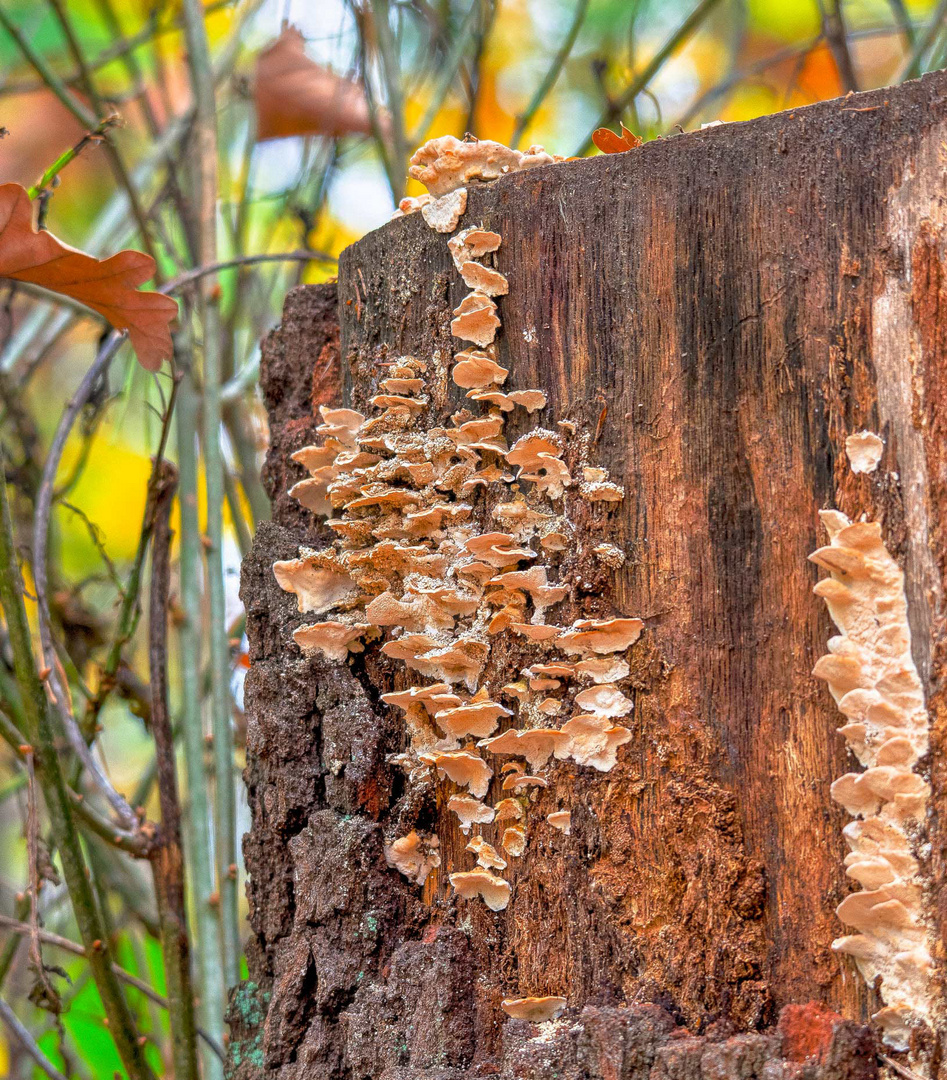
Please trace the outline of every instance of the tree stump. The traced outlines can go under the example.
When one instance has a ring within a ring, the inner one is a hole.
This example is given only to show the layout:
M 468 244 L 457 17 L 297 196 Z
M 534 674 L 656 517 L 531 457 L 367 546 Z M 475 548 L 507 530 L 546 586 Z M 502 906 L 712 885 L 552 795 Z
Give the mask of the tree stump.
M 392 629 L 343 662 L 303 655 L 291 636 L 297 627 L 334 616 L 302 613 L 271 567 L 337 535 L 285 493 L 308 472 L 289 455 L 315 442 L 321 404 L 378 413 L 370 402 L 400 356 L 422 360 L 425 406 L 408 430 L 425 430 L 488 415 L 452 381 L 452 313 L 468 293 L 442 235 L 415 213 L 373 232 L 344 252 L 336 285 L 295 289 L 263 351 L 262 382 L 272 430 L 264 478 L 275 508 L 243 566 L 251 663 L 246 689 L 251 830 L 245 841 L 251 914 L 250 979 L 232 998 L 231 1072 L 240 1077 L 390 1080 L 721 1078 L 874 1076 L 880 1041 L 868 1025 L 884 998 L 831 943 L 849 932 L 834 910 L 857 886 L 845 873 L 847 811 L 829 794 L 834 780 L 861 769 L 837 729 L 846 722 L 814 667 L 835 630 L 813 586 L 826 575 L 807 556 L 829 543 L 818 513 L 829 508 L 881 526 L 882 542 L 903 572 L 912 659 L 929 708 L 931 751 L 913 770 L 932 784 L 926 815 L 908 829 L 932 955 L 940 964 L 947 922 L 944 579 L 947 568 L 947 292 L 944 169 L 947 152 L 947 76 L 940 72 L 904 86 L 652 142 L 633 152 L 541 167 L 469 188 L 460 228 L 478 225 L 503 237 L 490 264 L 510 282 L 499 303 L 498 363 L 512 374 L 499 391 L 542 389 L 546 407 L 502 413 L 508 446 L 538 426 L 558 435 L 573 483 L 554 505 L 569 542 L 551 554 L 529 540 L 568 594 L 548 623 L 636 616 L 644 623 L 619 686 L 634 710 L 612 722 L 630 732 L 609 771 L 551 759 L 541 768 L 549 786 L 526 788 L 526 850 L 502 871 L 512 893 L 502 911 L 458 896 L 448 878 L 475 865 L 448 799 L 462 790 L 437 770 L 407 776 L 405 713 L 380 697 L 427 681 L 381 651 Z M 506 629 L 493 635 L 483 675 L 493 698 L 538 659 L 528 640 Z M 384 849 L 413 830 L 438 837 L 440 863 L 420 887 L 387 863 Z M 545 1026 L 506 1016 L 500 1000 L 546 995 L 566 998 L 564 1017 Z M 493 474 L 467 494 L 479 532 L 498 528 L 490 512 L 518 486 Z M 901 1060 L 930 1075 L 939 1073 L 939 1040 L 921 1024 Z M 865 430 L 884 441 L 878 467 L 856 473 L 861 443 L 845 440 Z M 590 497 L 596 483 L 623 486 L 620 503 Z M 545 818 L 571 810 L 568 836 Z M 482 829 L 499 853 L 503 824 Z M 497 757 L 490 800 L 502 797 Z

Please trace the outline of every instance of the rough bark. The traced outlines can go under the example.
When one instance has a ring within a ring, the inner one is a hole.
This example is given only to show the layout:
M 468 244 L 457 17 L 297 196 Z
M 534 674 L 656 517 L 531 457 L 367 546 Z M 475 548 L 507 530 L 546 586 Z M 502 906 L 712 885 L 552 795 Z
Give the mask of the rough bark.
M 876 1049 L 865 1023 L 880 999 L 830 946 L 843 929 L 834 908 L 852 887 L 843 870 L 845 813 L 829 797 L 830 782 L 852 768 L 833 701 L 811 670 L 834 629 L 811 588 L 820 575 L 806 556 L 824 541 L 817 514 L 829 506 L 882 523 L 885 541 L 904 569 L 916 664 L 927 689 L 932 724 L 929 898 L 940 959 L 947 929 L 945 628 L 943 598 L 947 561 L 947 272 L 943 159 L 947 128 L 947 76 L 937 74 L 904 86 L 652 143 L 633 153 L 550 166 L 470 189 L 464 224 L 481 223 L 504 237 L 495 265 L 511 282 L 501 308 L 500 362 L 515 371 L 516 385 L 546 390 L 545 428 L 564 418 L 578 425 L 568 462 L 590 451 L 627 489 L 616 512 L 576 499 L 572 514 L 580 541 L 558 567 L 571 589 L 568 616 L 640 615 L 647 629 L 632 651 L 633 737 L 607 776 L 564 765 L 540 797 L 537 816 L 571 805 L 572 836 L 536 831 L 511 873 L 513 900 L 500 914 L 453 897 L 446 875 L 469 864 L 461 837 L 434 786 L 410 787 L 385 758 L 406 746 L 401 714 L 378 700 L 395 683 L 395 666 L 373 650 L 344 666 L 302 658 L 290 632 L 308 619 L 274 582 L 271 563 L 319 540 L 319 526 L 284 492 L 305 473 L 287 455 L 313 440 L 316 405 L 333 401 L 364 408 L 383 374 L 379 361 L 406 353 L 433 361 L 439 422 L 466 402 L 449 379 L 451 311 L 466 293 L 440 236 L 416 214 L 374 232 L 344 253 L 338 287 L 296 289 L 264 350 L 263 385 L 272 429 L 264 478 L 275 507 L 243 568 L 251 657 L 246 693 L 252 829 L 245 842 L 251 908 L 250 979 L 234 996 L 232 1064 L 236 1077 L 337 1080 L 467 1080 L 485 1076 L 671 1080 L 873 1075 Z M 383 844 L 417 826 L 439 834 L 442 865 L 422 891 L 385 865 Z M 499 1011 L 501 997 L 544 993 L 568 996 L 568 1022 L 545 1034 Z M 879 470 L 855 476 L 844 453 L 845 436 L 867 428 L 887 443 Z M 849 1020 L 820 1029 L 813 1058 L 801 1050 L 812 1016 L 790 1006 L 818 1000 Z M 628 556 L 617 572 L 591 553 L 604 537 Z M 505 429 L 510 443 L 533 423 L 513 414 Z M 522 665 L 513 646 L 496 662 L 514 672 Z

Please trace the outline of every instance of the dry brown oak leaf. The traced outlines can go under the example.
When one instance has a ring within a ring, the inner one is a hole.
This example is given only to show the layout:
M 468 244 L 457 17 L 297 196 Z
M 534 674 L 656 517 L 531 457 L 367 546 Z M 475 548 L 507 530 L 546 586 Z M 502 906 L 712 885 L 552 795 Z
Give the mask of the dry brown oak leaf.
M 621 123 L 621 136 L 606 128 L 596 129 L 592 136 L 593 143 L 600 151 L 606 154 L 622 153 L 639 147 L 642 143 L 642 139 L 634 134 Z
M 305 54 L 303 35 L 291 25 L 270 45 L 258 55 L 254 83 L 254 93 L 258 141 L 291 136 L 327 135 L 338 136 L 350 133 L 370 134 L 371 126 L 368 106 L 363 89 L 359 83 L 341 77 L 314 62 Z
M 158 292 L 140 292 L 137 287 L 154 276 L 155 262 L 149 255 L 126 249 L 102 261 L 64 244 L 47 231 L 37 231 L 33 225 L 33 206 L 25 189 L 16 183 L 0 184 L 0 277 L 32 283 L 73 298 L 100 314 L 118 330 L 127 331 L 139 361 L 147 370 L 154 371 L 172 354 L 170 324 L 177 314 L 177 302 Z

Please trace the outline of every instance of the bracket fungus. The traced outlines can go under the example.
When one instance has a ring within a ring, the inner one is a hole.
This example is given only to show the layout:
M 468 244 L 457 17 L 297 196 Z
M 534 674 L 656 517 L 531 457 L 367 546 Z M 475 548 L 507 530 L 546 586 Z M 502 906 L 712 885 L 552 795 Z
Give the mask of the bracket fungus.
M 848 436 L 845 441 L 845 447 L 852 471 L 857 474 L 874 472 L 877 468 L 884 451 L 884 442 L 877 434 L 864 430 Z
M 434 714 L 435 722 L 446 734 L 455 738 L 463 738 L 469 736 L 483 739 L 490 735 L 495 729 L 500 718 L 511 716 L 512 712 L 504 706 L 489 700 L 482 700 L 441 710 Z
M 498 823 L 504 820 L 522 820 L 525 813 L 523 806 L 519 799 L 507 797 L 499 801 L 494 808 L 495 812 L 495 819 Z
M 513 857 L 519 858 L 524 854 L 526 847 L 526 831 L 523 825 L 514 825 L 506 828 L 503 834 L 501 845 L 505 851 Z
M 338 662 L 346 660 L 350 652 L 362 652 L 364 647 L 360 639 L 372 629 L 370 625 L 362 623 L 346 624 L 334 620 L 321 623 L 301 626 L 293 632 L 293 638 L 305 654 L 322 653 L 327 659 Z
M 438 850 L 439 842 L 438 837 L 428 834 L 420 834 L 413 829 L 409 834 L 395 841 L 384 849 L 387 864 L 396 869 L 414 883 L 423 886 L 430 872 L 442 864 Z
M 553 755 L 562 760 L 569 756 L 570 738 L 569 734 L 557 729 L 547 728 L 534 728 L 522 730 L 510 729 L 499 736 L 481 741 L 477 745 L 494 754 L 505 754 L 523 757 L 533 769 L 540 768 Z
M 473 349 L 456 355 L 451 377 L 456 385 L 467 390 L 476 390 L 503 384 L 509 374 L 508 370 L 499 365 L 489 356 Z
M 489 824 L 494 820 L 495 812 L 493 808 L 483 803 L 478 799 L 466 796 L 452 796 L 448 801 L 447 806 L 459 819 L 461 830 L 465 835 L 469 833 L 474 824 Z
M 472 182 L 494 180 L 506 174 L 563 160 L 546 153 L 543 147 L 537 145 L 531 146 L 524 152 L 512 149 L 494 141 L 471 139 L 460 140 L 453 136 L 447 135 L 429 140 L 416 151 L 410 159 L 408 175 L 423 184 L 433 196 L 437 197 Z
M 561 730 L 570 736 L 570 755 L 577 764 L 589 766 L 603 772 L 610 771 L 617 763 L 617 749 L 632 739 L 632 732 L 626 727 L 611 724 L 608 718 L 596 715 L 581 715 L 571 718 Z
M 545 996 L 510 999 L 504 999 L 501 1003 L 501 1007 L 510 1017 L 535 1023 L 542 1023 L 557 1019 L 567 1006 L 567 999 L 557 996 Z
M 467 200 L 466 188 L 460 187 L 452 190 L 443 196 L 426 201 L 420 208 L 423 218 L 429 227 L 440 233 L 453 233 L 457 227 L 460 218 L 466 210 Z
M 468 900 L 480 896 L 491 911 L 504 910 L 508 905 L 511 893 L 510 883 L 486 869 L 480 868 L 470 871 L 451 874 L 449 879 L 452 886 L 461 897 Z
M 809 558 L 832 575 L 815 585 L 840 633 L 828 642 L 830 652 L 818 661 L 813 673 L 825 680 L 846 722 L 839 730 L 865 771 L 845 774 L 831 786 L 831 795 L 855 818 L 843 831 L 850 852 L 846 859 L 847 873 L 863 887 L 845 898 L 836 910 L 841 921 L 856 931 L 833 942 L 834 949 L 852 956 L 869 985 L 879 983 L 884 1007 L 874 1015 L 890 1047 L 907 1049 L 913 1025 L 932 1020 L 933 1003 L 931 947 L 922 907 L 921 868 L 912 843 L 913 832 L 926 815 L 930 786 L 913 768 L 928 750 L 929 719 L 922 686 L 912 655 L 903 572 L 885 547 L 878 523 L 854 522 L 835 510 L 820 513 L 831 542 Z
M 501 324 L 496 314 L 497 307 L 492 298 L 479 292 L 470 292 L 453 312 L 454 317 L 451 323 L 451 335 L 483 347 L 492 343 Z
M 548 823 L 567 836 L 571 834 L 571 811 L 557 811 L 547 815 L 546 819 Z
M 299 613 L 320 614 L 337 606 L 343 601 L 357 594 L 355 583 L 345 571 L 329 565 L 319 565 L 318 556 L 310 557 L 304 556 L 294 560 L 279 561 L 273 564 L 274 575 L 281 588 L 296 595 Z
M 493 269 L 474 261 L 466 261 L 460 268 L 461 277 L 468 288 L 489 297 L 495 297 L 505 295 L 509 292 L 509 284 L 507 279 L 504 275 Z
M 568 631 L 560 634 L 556 640 L 557 647 L 570 654 L 579 654 L 589 652 L 604 654 L 622 651 L 628 648 L 638 640 L 644 623 L 637 618 L 615 618 L 607 620 L 577 620 Z
M 473 852 L 476 856 L 478 864 L 481 868 L 503 870 L 508 866 L 507 861 L 500 856 L 494 847 L 481 836 L 477 835 L 466 845 L 466 850 Z
M 633 702 L 627 697 L 613 684 L 604 683 L 595 685 L 578 693 L 575 697 L 575 704 L 585 711 L 600 716 L 615 718 L 627 715 L 633 709 Z
M 399 672 L 395 679 L 426 677 L 431 684 L 384 693 L 381 702 L 402 711 L 409 746 L 388 758 L 415 785 L 457 784 L 468 790 L 445 800 L 462 833 L 507 820 L 500 844 L 508 856 L 523 856 L 531 815 L 541 813 L 542 796 L 555 762 L 569 759 L 602 771 L 614 766 L 616 749 L 632 736 L 612 721 L 632 708 L 617 684 L 630 673 L 620 654 L 636 640 L 643 624 L 637 619 L 579 619 L 570 626 L 546 625 L 550 607 L 580 600 L 573 594 L 569 549 L 578 550 L 573 512 L 583 498 L 603 503 L 595 518 L 605 518 L 622 493 L 605 472 L 586 462 L 590 441 L 575 421 L 553 418 L 520 436 L 510 449 L 504 431 L 507 423 L 549 408 L 545 392 L 512 385 L 511 371 L 498 362 L 499 306 L 515 284 L 488 257 L 501 248 L 503 238 L 480 223 L 456 231 L 467 208 L 468 185 L 557 160 L 535 146 L 524 153 L 494 143 L 447 136 L 423 145 L 411 160 L 411 175 L 427 185 L 430 194 L 400 202 L 399 215 L 420 211 L 430 228 L 444 233 L 453 264 L 469 291 L 453 312 L 451 334 L 465 344 L 449 359 L 432 345 L 429 357 L 380 352 L 366 416 L 353 409 L 320 407 L 319 443 L 291 455 L 310 474 L 291 489 L 300 504 L 328 520 L 332 542 L 272 566 L 279 587 L 294 594 L 300 611 L 335 619 L 299 627 L 292 634 L 304 652 L 341 662 L 373 641 L 368 670 L 382 657 Z M 507 906 L 512 887 L 493 872 L 507 865 L 494 843 L 476 835 L 466 847 L 480 865 L 449 876 L 456 893 L 500 911 Z M 385 858 L 411 881 L 423 883 L 440 862 L 437 838 L 414 830 L 385 848 Z M 483 801 L 496 774 L 478 750 L 515 757 L 499 770 L 502 793 L 494 807 Z M 447 359 L 453 385 L 466 392 L 463 407 L 443 417 Z M 891 740 L 879 767 L 894 768 L 914 751 Z M 538 1017 L 550 999 L 510 999 Z M 548 825 L 569 832 L 569 811 L 547 814 Z M 567 709 L 579 712 L 560 729 L 549 719 Z M 574 486 L 570 469 L 582 465 L 581 480 Z M 881 774 L 873 774 L 860 790 L 881 783 Z M 869 878 L 865 859 L 851 870 Z M 553 647 L 577 659 L 554 659 Z M 601 554 L 603 566 L 619 565 Z
M 499 249 L 502 239 L 499 234 L 476 226 L 471 226 L 458 233 L 448 241 L 448 247 L 457 270 L 462 273 L 465 265 Z
M 421 758 L 436 767 L 441 775 L 445 775 L 457 784 L 468 788 L 474 797 L 483 798 L 487 792 L 493 772 L 484 760 L 477 755 L 468 751 L 463 750 L 424 755 Z

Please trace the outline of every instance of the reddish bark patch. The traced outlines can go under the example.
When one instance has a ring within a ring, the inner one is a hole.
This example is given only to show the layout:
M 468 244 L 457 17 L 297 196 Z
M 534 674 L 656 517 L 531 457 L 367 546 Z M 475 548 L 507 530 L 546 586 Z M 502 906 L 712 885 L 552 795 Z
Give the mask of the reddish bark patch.
M 791 1061 L 803 1062 L 814 1058 L 822 1062 L 831 1042 L 835 1025 L 843 1019 L 840 1015 L 819 1002 L 811 1001 L 803 1005 L 788 1005 L 781 1011 L 778 1028 L 783 1040 L 782 1051 L 784 1057 Z

